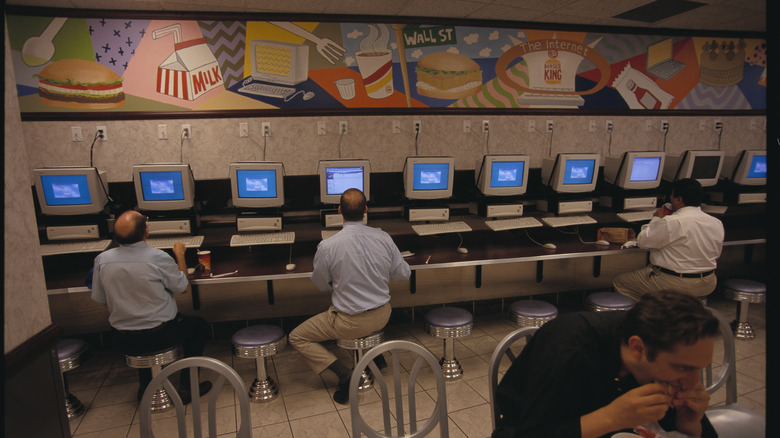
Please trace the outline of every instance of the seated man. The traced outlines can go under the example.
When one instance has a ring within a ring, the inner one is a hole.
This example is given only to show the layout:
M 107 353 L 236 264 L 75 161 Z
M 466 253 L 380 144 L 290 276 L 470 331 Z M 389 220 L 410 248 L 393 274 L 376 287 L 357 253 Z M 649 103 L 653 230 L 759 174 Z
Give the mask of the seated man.
M 703 198 L 703 188 L 697 180 L 688 178 L 676 181 L 673 186 L 670 198 L 671 212 L 665 212 L 663 207 L 658 209 L 649 223 L 644 225 L 637 237 L 637 246 L 650 249 L 649 265 L 638 270 L 621 274 L 614 278 L 613 285 L 615 291 L 638 301 L 642 295 L 653 291 L 670 290 L 682 291 L 701 298 L 711 293 L 717 285 L 717 279 L 714 272 L 717 260 L 721 253 L 724 237 L 724 227 L 720 220 L 702 211 L 700 206 Z
M 173 248 L 176 261 L 162 250 L 147 246 L 145 241 L 148 236 L 147 218 L 136 211 L 128 211 L 119 216 L 114 225 L 114 236 L 120 246 L 101 253 L 95 258 L 92 282 L 92 299 L 105 305 L 109 311 L 109 320 L 116 342 L 125 354 L 141 354 L 158 351 L 179 344 L 183 345 L 184 357 L 201 356 L 208 334 L 208 327 L 205 319 L 180 314 L 173 296 L 190 290 L 184 256 L 186 247 L 178 241 Z M 181 374 L 181 395 L 184 402 L 188 404 L 190 399 L 189 378 L 189 369 L 184 369 Z M 139 369 L 139 381 L 138 400 L 151 380 L 151 369 Z M 212 385 L 209 381 L 200 383 L 200 395 L 206 394 Z
M 703 305 L 699 299 L 683 293 L 665 291 L 647 294 L 629 311 L 566 313 L 547 323 L 538 330 L 499 383 L 495 400 L 501 416 L 493 438 L 518 437 L 609 437 L 620 431 L 630 432 L 635 429 L 678 431 L 687 435 L 706 438 L 718 436 L 704 414 L 709 404 L 709 395 L 701 384 L 700 373 L 712 360 L 715 336 L 719 333 L 719 322 Z
M 385 232 L 364 225 L 362 221 L 367 209 L 365 195 L 359 189 L 348 189 L 341 196 L 339 210 L 344 219 L 343 229 L 335 235 L 319 243 L 314 259 L 312 281 L 319 290 L 332 293 L 332 304 L 328 310 L 312 317 L 294 329 L 289 336 L 290 345 L 298 350 L 314 371 L 319 374 L 329 368 L 338 378 L 339 386 L 333 397 L 337 403 L 346 404 L 348 400 L 348 387 L 352 371 L 323 346 L 319 342 L 342 339 L 353 339 L 366 336 L 383 328 L 389 319 L 391 312 L 389 288 L 389 281 L 400 281 L 409 279 L 411 271 L 391 237 Z

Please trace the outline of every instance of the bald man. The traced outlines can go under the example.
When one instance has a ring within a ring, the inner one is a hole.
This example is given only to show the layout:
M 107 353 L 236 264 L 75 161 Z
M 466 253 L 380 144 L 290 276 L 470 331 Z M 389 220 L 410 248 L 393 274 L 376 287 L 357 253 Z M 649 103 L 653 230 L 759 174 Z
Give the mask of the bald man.
M 360 190 L 352 188 L 345 191 L 341 196 L 339 210 L 344 220 L 343 229 L 335 235 L 319 243 L 313 262 L 312 281 L 319 290 L 331 293 L 332 304 L 328 310 L 312 317 L 294 329 L 289 336 L 290 343 L 304 358 L 313 370 L 319 374 L 328 369 L 338 376 L 339 383 L 333 397 L 337 403 L 346 404 L 348 400 L 348 385 L 352 371 L 331 352 L 319 343 L 327 340 L 352 339 L 366 336 L 383 328 L 389 319 L 391 312 L 389 288 L 389 281 L 400 281 L 409 279 L 411 271 L 391 237 L 385 232 L 365 225 L 361 222 L 367 210 L 365 196 Z
M 145 241 L 148 236 L 147 218 L 136 211 L 128 211 L 119 216 L 114 225 L 114 237 L 120 246 L 99 254 L 94 261 L 92 299 L 105 305 L 109 311 L 109 320 L 116 342 L 125 354 L 141 354 L 162 350 L 178 344 L 183 346 L 185 357 L 201 356 L 208 332 L 207 323 L 203 318 L 179 314 L 174 295 L 188 292 L 190 288 L 188 281 L 185 254 L 186 247 L 180 242 L 176 242 L 173 248 L 175 260 L 164 251 L 148 246 Z M 151 378 L 150 369 L 139 369 L 139 401 Z M 186 404 L 190 398 L 188 372 L 182 372 L 180 393 Z M 211 382 L 201 382 L 200 393 L 205 394 L 211 387 Z

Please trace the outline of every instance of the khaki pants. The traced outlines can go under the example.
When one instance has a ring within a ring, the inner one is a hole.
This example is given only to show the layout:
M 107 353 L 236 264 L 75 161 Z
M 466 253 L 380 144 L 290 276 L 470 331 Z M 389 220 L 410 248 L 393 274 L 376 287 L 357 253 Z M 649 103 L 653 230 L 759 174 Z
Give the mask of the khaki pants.
M 304 358 L 312 369 L 318 374 L 322 372 L 332 363 L 337 360 L 336 356 L 319 343 L 325 341 L 342 339 L 347 340 L 367 336 L 376 331 L 383 329 L 388 322 L 391 312 L 391 306 L 389 302 L 382 306 L 356 315 L 350 315 L 340 312 L 331 306 L 328 311 L 315 315 L 296 327 L 289 335 L 289 342 Z
M 638 302 L 644 294 L 666 290 L 672 290 L 686 293 L 698 297 L 703 297 L 713 292 L 717 285 L 717 279 L 715 273 L 699 278 L 685 278 L 661 272 L 651 264 L 638 270 L 618 275 L 613 281 L 615 291 L 631 298 Z

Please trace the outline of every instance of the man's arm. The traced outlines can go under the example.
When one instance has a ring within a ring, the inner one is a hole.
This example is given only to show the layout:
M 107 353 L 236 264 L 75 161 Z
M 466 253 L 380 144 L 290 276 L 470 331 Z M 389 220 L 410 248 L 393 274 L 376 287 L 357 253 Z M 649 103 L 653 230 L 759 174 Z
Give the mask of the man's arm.
M 332 291 L 332 279 L 331 277 L 327 259 L 327 255 L 325 249 L 319 246 L 315 254 L 313 262 L 313 270 L 311 279 L 314 284 L 320 291 L 327 292 Z
M 651 383 L 632 390 L 614 400 L 610 404 L 580 417 L 581 434 L 582 438 L 595 438 L 609 433 L 631 428 L 662 419 L 670 407 L 671 397 L 666 386 L 658 383 Z
M 178 270 L 182 272 L 185 278 L 189 279 L 185 256 L 186 247 L 183 243 L 179 242 L 175 242 L 173 247 L 173 251 L 178 269 Z M 185 289 L 180 293 L 186 293 L 190 291 L 191 287 L 188 281 Z

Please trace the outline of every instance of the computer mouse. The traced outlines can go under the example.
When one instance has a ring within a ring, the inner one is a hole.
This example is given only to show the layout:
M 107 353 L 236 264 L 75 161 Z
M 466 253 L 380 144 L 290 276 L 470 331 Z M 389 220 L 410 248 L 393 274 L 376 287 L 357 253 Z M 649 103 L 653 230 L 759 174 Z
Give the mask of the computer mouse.
M 546 243 L 541 246 L 544 247 L 546 249 L 554 250 L 558 248 L 557 247 L 555 244 L 550 243 Z
M 287 264 L 285 268 L 286 268 L 287 271 L 292 271 L 296 269 L 296 264 L 289 263 L 291 264 Z
M 315 95 L 315 93 L 313 92 L 305 92 L 303 95 L 303 100 L 308 100 L 312 99 Z
M 604 246 L 609 246 L 610 244 L 611 243 L 605 240 L 598 240 L 594 242 L 595 245 Z
M 462 254 L 466 254 L 468 253 L 468 249 L 464 247 L 458 247 L 456 251 Z

